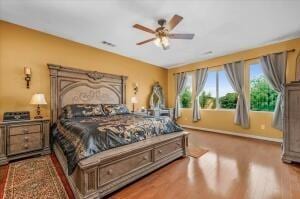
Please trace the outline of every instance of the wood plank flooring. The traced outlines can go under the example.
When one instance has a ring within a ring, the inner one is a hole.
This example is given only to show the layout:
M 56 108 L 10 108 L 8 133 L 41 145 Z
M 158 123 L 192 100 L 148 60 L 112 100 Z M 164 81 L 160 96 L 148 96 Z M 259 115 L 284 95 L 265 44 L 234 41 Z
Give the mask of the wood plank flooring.
M 210 151 L 198 159 L 190 157 L 179 159 L 119 191 L 109 198 L 118 199 L 201 199 L 241 199 L 245 198 L 256 199 L 300 199 L 300 165 L 295 164 L 289 165 L 281 162 L 281 149 L 280 144 L 269 142 L 230 136 L 200 131 L 186 130 L 191 133 L 189 141 L 190 146 L 204 148 Z

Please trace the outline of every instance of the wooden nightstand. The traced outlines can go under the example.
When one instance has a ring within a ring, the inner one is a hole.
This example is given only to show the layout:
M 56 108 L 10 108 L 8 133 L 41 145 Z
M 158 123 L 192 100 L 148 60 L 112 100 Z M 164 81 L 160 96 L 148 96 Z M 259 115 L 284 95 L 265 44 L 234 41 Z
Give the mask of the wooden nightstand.
M 5 122 L 0 122 L 0 165 L 6 164 L 10 161 L 16 159 L 40 154 L 41 155 L 50 154 L 49 129 L 49 119 L 40 119 L 36 120 L 34 119 L 32 120 L 15 121 Z
M 148 109 L 149 114 L 157 117 L 160 116 L 167 116 L 171 118 L 173 121 L 174 119 L 174 108 L 166 108 L 162 109 Z
M 133 114 L 145 116 L 148 116 L 149 115 L 148 111 L 142 111 L 144 112 L 140 111 L 136 111 L 138 112 L 133 112 Z

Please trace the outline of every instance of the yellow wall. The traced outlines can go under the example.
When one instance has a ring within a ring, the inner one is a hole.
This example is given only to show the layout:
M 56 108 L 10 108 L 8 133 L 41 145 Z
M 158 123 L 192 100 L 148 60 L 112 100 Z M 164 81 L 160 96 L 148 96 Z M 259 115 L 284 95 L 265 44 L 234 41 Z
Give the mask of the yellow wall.
M 133 83 L 139 83 L 139 91 L 138 95 L 139 101 L 138 107 L 147 106 L 148 98 L 151 91 L 151 85 L 158 80 L 166 91 L 169 106 L 174 106 L 174 78 L 173 73 L 196 69 L 197 68 L 214 66 L 238 60 L 243 60 L 260 56 L 269 53 L 291 49 L 295 48 L 297 52 L 289 53 L 288 57 L 287 78 L 288 82 L 295 79 L 295 63 L 296 57 L 300 50 L 300 39 L 292 40 L 276 44 L 228 55 L 175 68 L 168 70 L 135 60 L 91 47 L 67 40 L 19 26 L 2 21 L 0 21 L 0 121 L 4 111 L 13 111 L 30 110 L 33 115 L 34 107 L 28 104 L 32 95 L 37 92 L 45 93 L 48 104 L 50 101 L 50 86 L 49 73 L 46 64 L 51 63 L 91 70 L 96 70 L 102 72 L 128 76 L 127 91 L 127 104 L 131 107 L 129 102 L 133 92 Z M 192 109 L 183 109 L 182 116 L 178 123 L 198 127 L 243 133 L 276 138 L 282 137 L 282 133 L 271 127 L 272 114 L 264 112 L 250 112 L 251 129 L 243 129 L 233 124 L 234 111 L 206 110 L 201 110 L 202 120 L 196 123 L 192 122 Z M 31 66 L 33 75 L 30 89 L 26 89 L 23 71 L 24 66 Z M 49 104 L 42 108 L 43 115 L 49 115 Z M 261 125 L 265 125 L 265 129 L 261 129 Z
M 234 111 L 224 110 L 201 110 L 202 118 L 200 122 L 192 122 L 192 109 L 182 109 L 182 117 L 178 121 L 179 124 L 187 125 L 195 127 L 213 129 L 253 135 L 274 138 L 282 138 L 282 132 L 271 127 L 272 117 L 272 113 L 264 112 L 250 112 L 250 117 L 251 127 L 248 129 L 244 129 L 238 126 L 233 123 L 234 115 Z M 292 49 L 296 49 L 296 51 L 288 54 L 287 73 L 286 71 L 287 82 L 295 80 L 296 58 L 300 50 L 300 39 L 296 39 L 276 44 L 258 48 L 232 54 L 186 65 L 168 70 L 168 102 L 170 106 L 174 106 L 175 92 L 174 78 L 173 73 L 174 73 L 192 70 L 203 67 L 209 67 L 221 65 L 239 60 L 245 60 L 255 58 L 269 53 L 282 51 Z M 261 125 L 265 125 L 265 129 L 261 129 Z
M 131 108 L 130 99 L 133 94 L 133 83 L 138 83 L 139 87 L 139 91 L 137 95 L 139 102 L 138 107 L 145 106 L 148 104 L 148 97 L 151 91 L 151 86 L 155 81 L 159 81 L 163 88 L 167 89 L 167 70 L 155 66 L 91 47 L 43 33 L 19 26 L 2 21 L 0 21 L 0 120 L 2 120 L 3 112 L 8 111 L 18 111 L 27 110 L 34 111 L 34 107 L 29 104 L 30 99 L 33 94 L 37 92 L 45 93 L 49 105 L 50 101 L 50 85 L 49 72 L 46 64 L 50 63 L 80 68 L 88 70 L 96 70 L 102 72 L 128 76 L 127 89 L 127 103 Z M 30 89 L 26 89 L 23 71 L 24 66 L 30 66 L 33 74 Z M 47 105 L 42 108 L 43 115 L 49 115 L 50 106 Z

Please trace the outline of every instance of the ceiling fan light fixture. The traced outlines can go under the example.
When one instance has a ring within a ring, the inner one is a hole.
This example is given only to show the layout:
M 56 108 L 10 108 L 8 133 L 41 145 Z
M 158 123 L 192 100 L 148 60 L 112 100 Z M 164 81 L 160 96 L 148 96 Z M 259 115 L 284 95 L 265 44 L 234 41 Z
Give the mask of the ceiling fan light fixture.
M 168 47 L 170 45 L 168 37 L 164 36 L 162 37 L 158 37 L 154 40 L 154 44 L 159 47 L 163 48 L 164 47 Z
M 150 33 L 154 35 L 155 36 L 151 38 L 135 44 L 138 45 L 142 45 L 153 41 L 154 44 L 159 47 L 165 50 L 169 49 L 170 43 L 169 39 L 180 39 L 189 40 L 193 39 L 195 34 L 181 33 L 180 34 L 176 33 L 169 33 L 182 21 L 183 17 L 180 16 L 175 14 L 167 23 L 165 19 L 162 19 L 158 20 L 159 27 L 154 30 L 138 24 L 133 25 L 134 28 Z

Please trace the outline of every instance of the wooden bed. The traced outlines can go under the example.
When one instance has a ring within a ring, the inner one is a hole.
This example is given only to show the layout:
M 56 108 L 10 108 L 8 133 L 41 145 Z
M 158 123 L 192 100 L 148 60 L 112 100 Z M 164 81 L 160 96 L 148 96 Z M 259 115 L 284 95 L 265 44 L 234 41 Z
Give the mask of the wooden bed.
M 132 144 L 108 150 L 94 155 L 79 162 L 74 172 L 69 176 L 67 170 L 67 162 L 61 148 L 57 143 L 53 142 L 53 149 L 63 169 L 76 198 L 101 198 L 113 192 L 147 174 L 165 165 L 178 158 L 186 155 L 187 151 L 188 137 L 188 133 L 184 132 L 179 132 L 152 138 Z M 88 71 L 51 64 L 47 64 L 50 71 L 51 87 L 51 124 L 55 123 L 61 113 L 63 107 L 68 104 L 126 104 L 126 76 L 122 76 L 102 73 L 93 71 Z

